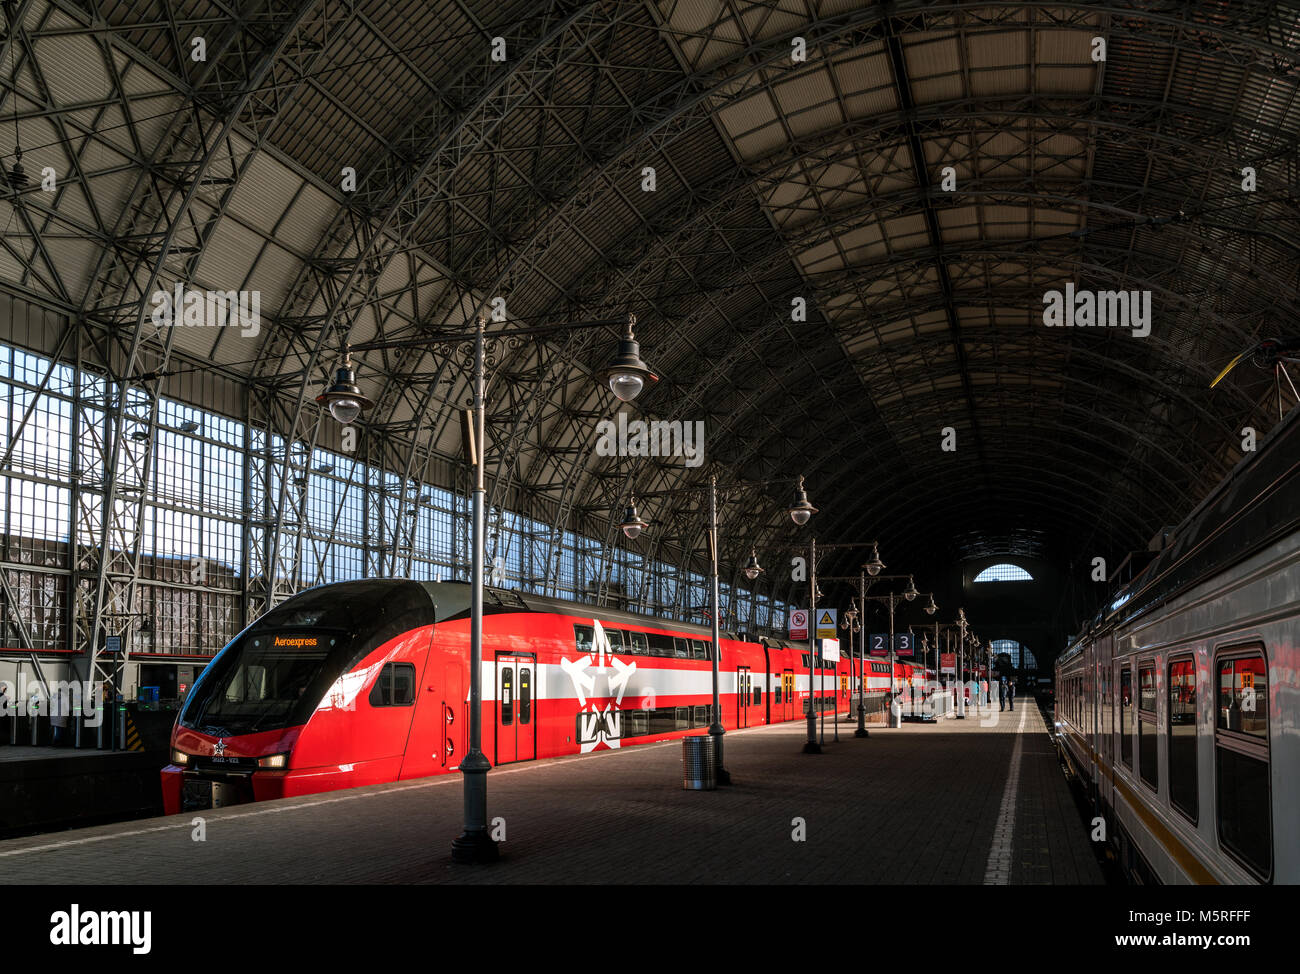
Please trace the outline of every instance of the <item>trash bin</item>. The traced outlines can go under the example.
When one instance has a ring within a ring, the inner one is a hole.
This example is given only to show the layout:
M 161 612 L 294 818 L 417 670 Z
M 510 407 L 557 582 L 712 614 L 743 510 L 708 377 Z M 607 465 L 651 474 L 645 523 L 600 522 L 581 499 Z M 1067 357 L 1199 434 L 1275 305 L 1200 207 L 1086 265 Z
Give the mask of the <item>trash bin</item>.
M 716 790 L 716 764 L 714 750 L 714 740 L 709 734 L 686 737 L 682 739 L 683 788 L 687 790 Z

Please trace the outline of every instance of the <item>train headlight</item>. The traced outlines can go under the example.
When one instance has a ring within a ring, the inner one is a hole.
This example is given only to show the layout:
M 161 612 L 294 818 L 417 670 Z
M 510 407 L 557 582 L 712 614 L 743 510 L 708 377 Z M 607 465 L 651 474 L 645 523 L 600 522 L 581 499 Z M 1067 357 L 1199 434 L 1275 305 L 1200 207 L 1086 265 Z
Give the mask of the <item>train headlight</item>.
M 172 749 L 171 754 L 171 759 L 172 763 L 180 766 L 184 766 L 188 765 L 191 756 L 182 751 L 176 749 Z
M 286 769 L 289 753 L 282 753 L 258 758 L 258 767 L 268 769 Z

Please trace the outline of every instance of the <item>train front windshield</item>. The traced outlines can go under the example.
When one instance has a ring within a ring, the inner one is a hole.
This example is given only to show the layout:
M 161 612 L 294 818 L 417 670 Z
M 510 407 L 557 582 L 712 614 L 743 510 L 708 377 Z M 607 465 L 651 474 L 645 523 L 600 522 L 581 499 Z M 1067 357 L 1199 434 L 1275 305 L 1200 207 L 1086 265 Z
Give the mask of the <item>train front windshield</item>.
M 312 589 L 286 601 L 245 631 L 213 660 L 191 691 L 179 721 L 181 726 L 216 736 L 232 736 L 281 729 L 306 723 L 333 683 L 365 655 L 398 634 L 434 622 L 432 604 L 426 591 L 416 583 L 364 581 Z

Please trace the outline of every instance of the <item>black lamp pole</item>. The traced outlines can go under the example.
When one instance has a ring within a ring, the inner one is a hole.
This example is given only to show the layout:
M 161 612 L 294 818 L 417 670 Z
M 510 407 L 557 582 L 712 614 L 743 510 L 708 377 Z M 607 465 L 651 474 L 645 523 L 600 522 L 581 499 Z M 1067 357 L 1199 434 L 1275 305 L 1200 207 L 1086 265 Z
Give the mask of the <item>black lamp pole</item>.
M 712 697 L 712 721 L 709 728 L 709 733 L 713 740 L 716 769 L 715 779 L 718 784 L 731 784 L 731 778 L 724 765 L 723 754 L 725 729 L 720 718 L 719 665 L 720 651 L 720 622 L 719 567 L 717 501 L 717 485 L 716 476 L 711 476 L 709 488 L 709 532 L 711 575 Z M 737 684 L 737 694 L 743 689 Z
M 481 749 L 482 713 L 482 626 L 484 573 L 485 437 L 486 319 L 478 314 L 474 327 L 473 408 L 472 417 L 475 484 L 472 494 L 472 559 L 470 649 L 471 683 L 468 750 L 459 766 L 464 778 L 464 832 L 452 842 L 452 859 L 462 863 L 496 861 L 500 851 L 488 833 L 486 811 L 486 778 L 491 766 Z M 343 362 L 334 383 L 315 399 L 341 424 L 347 426 L 374 404 L 357 386 L 349 352 L 461 344 L 465 335 L 436 334 L 404 339 L 382 339 L 343 347 Z M 624 323 L 624 333 L 618 352 L 601 373 L 615 396 L 624 402 L 636 397 L 645 386 L 660 379 L 641 359 L 633 333 L 636 316 L 629 314 Z M 522 338 L 589 328 L 606 328 L 619 322 L 605 319 L 569 323 L 508 328 L 493 333 L 493 340 Z
M 720 654 L 720 594 L 718 520 L 718 488 L 716 475 L 711 475 L 708 486 L 709 512 L 707 532 L 709 542 L 711 633 L 712 717 L 708 732 L 713 741 L 716 766 L 715 780 L 719 784 L 731 784 L 731 777 L 724 765 L 724 744 L 725 728 L 721 720 L 719 676 Z M 649 524 L 636 512 L 635 497 L 626 512 L 621 528 L 629 539 L 637 538 Z M 801 476 L 797 502 L 788 510 L 796 524 L 804 523 L 816 510 L 807 500 Z M 699 491 L 698 486 L 644 492 L 636 495 L 642 498 L 668 496 Z M 753 554 L 745 572 L 751 582 L 762 570 Z M 742 485 L 748 487 L 760 487 L 788 481 L 777 479 L 748 482 Z M 742 691 L 738 683 L 737 695 Z M 802 515 L 802 521 L 797 518 L 796 514 Z
M 866 574 L 864 570 L 859 577 L 861 623 L 860 628 L 859 687 L 857 714 L 858 727 L 854 735 L 857 739 L 870 737 L 865 725 L 865 710 L 864 699 L 866 686 L 865 665 L 867 629 L 866 622 Z
M 464 778 L 464 832 L 452 842 L 452 859 L 460 863 L 491 862 L 499 857 L 498 845 L 488 834 L 486 811 L 487 774 L 492 766 L 481 750 L 482 650 L 484 562 L 484 524 L 485 408 L 484 395 L 485 373 L 484 346 L 485 319 L 480 315 L 476 321 L 474 345 L 474 387 L 473 420 L 475 435 L 475 484 L 472 494 L 472 559 L 470 649 L 470 678 L 469 749 L 459 766 Z
M 808 622 L 809 656 L 809 680 L 808 697 L 807 740 L 803 749 L 804 754 L 821 754 L 822 750 L 817 741 L 817 732 L 816 713 L 813 706 L 815 689 L 814 666 L 816 651 L 816 622 L 817 592 L 816 569 L 816 541 L 814 537 L 810 543 L 809 577 L 810 585 L 810 610 Z

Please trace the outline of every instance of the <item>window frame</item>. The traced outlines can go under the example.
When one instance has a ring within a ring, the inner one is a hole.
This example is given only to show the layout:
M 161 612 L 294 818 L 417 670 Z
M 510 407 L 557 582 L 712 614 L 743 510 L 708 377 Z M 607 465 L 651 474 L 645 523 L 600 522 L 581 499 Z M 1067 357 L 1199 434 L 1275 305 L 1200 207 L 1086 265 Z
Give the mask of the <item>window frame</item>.
M 531 726 L 533 709 L 532 680 L 535 667 L 535 660 L 522 658 L 515 663 L 515 675 L 517 682 L 515 688 L 515 701 L 517 713 L 517 727 Z
M 1261 657 L 1267 676 L 1269 661 L 1268 652 L 1262 639 L 1246 643 L 1236 643 L 1217 648 L 1212 655 L 1214 707 L 1213 736 L 1213 781 L 1216 842 L 1220 850 L 1249 873 L 1265 883 L 1272 883 L 1275 859 L 1275 844 L 1273 840 L 1273 808 L 1271 744 L 1266 693 L 1266 723 L 1263 738 L 1219 726 L 1219 696 L 1221 681 L 1221 666 L 1223 662 L 1252 657 Z M 1269 852 L 1267 869 L 1262 871 L 1224 840 L 1222 829 L 1222 808 L 1218 798 L 1220 786 L 1220 772 L 1219 751 L 1221 747 L 1238 755 L 1263 761 L 1265 765 L 1265 780 L 1267 789 L 1265 806 L 1268 810 L 1268 842 Z
M 1135 729 L 1138 738 L 1137 747 L 1137 768 L 1138 778 L 1153 792 L 1158 794 L 1160 782 L 1159 767 L 1159 729 L 1158 720 L 1159 698 L 1159 669 L 1156 656 L 1137 661 L 1135 666 L 1138 676 L 1137 687 L 1138 691 L 1136 700 L 1137 714 Z M 1153 779 L 1147 778 L 1147 763 L 1143 758 L 1143 724 L 1149 725 L 1150 729 L 1147 733 L 1151 735 Z M 1153 707 L 1150 711 L 1143 708 L 1142 675 L 1145 670 L 1151 672 L 1152 698 Z
M 415 683 L 416 674 L 414 664 L 407 661 L 389 660 L 383 664 L 370 688 L 367 698 L 369 705 L 374 708 L 383 709 L 398 707 L 414 707 L 416 702 Z M 410 673 L 411 697 L 408 702 L 400 703 L 396 701 L 396 681 L 395 677 L 398 667 L 406 667 Z M 389 701 L 376 703 L 374 698 L 377 691 L 381 692 L 381 684 L 384 680 L 386 674 L 389 678 L 388 683 Z
M 1168 656 L 1166 660 L 1166 746 L 1169 805 L 1194 826 L 1199 823 L 1200 798 L 1199 753 L 1200 744 L 1199 723 L 1200 688 L 1195 654 L 1190 652 L 1179 652 Z M 1192 793 L 1195 807 L 1189 811 L 1175 800 L 1175 763 L 1173 757 L 1173 709 L 1170 699 L 1173 689 L 1173 669 L 1176 664 L 1190 663 L 1194 696 L 1194 706 L 1191 725 L 1193 730 Z
M 1117 709 L 1118 731 L 1120 739 L 1120 761 L 1130 772 L 1135 769 L 1133 738 L 1136 731 L 1136 726 L 1125 727 L 1126 723 L 1135 723 L 1132 718 L 1136 704 L 1133 698 L 1133 664 L 1131 660 L 1122 660 L 1120 664 L 1120 673 L 1117 685 L 1120 692 Z M 1127 684 L 1128 700 L 1126 705 L 1123 692 Z
M 498 720 L 501 726 L 514 726 L 514 714 L 517 691 L 515 681 L 515 672 L 516 668 L 514 662 L 506 662 L 504 666 L 499 666 L 497 680 L 500 691 L 498 695 Z M 509 693 L 509 700 L 502 699 L 508 687 Z

